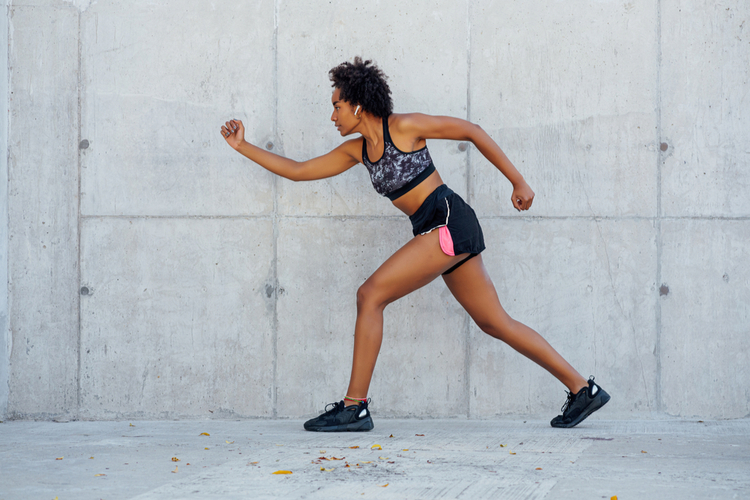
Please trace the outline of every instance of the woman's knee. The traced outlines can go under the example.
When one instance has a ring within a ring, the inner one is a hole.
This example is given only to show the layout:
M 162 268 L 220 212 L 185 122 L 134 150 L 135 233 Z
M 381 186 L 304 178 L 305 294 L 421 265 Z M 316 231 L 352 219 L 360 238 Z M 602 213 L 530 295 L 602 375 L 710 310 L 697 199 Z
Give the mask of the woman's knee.
M 376 283 L 373 280 L 369 279 L 361 285 L 357 291 L 357 309 L 370 308 L 384 308 L 387 303 L 387 301 L 383 299 L 382 294 Z
M 506 314 L 504 315 L 499 315 L 494 318 L 485 318 L 475 319 L 475 322 L 480 329 L 485 333 L 496 338 L 500 338 L 501 339 L 509 334 L 513 329 L 516 322 Z

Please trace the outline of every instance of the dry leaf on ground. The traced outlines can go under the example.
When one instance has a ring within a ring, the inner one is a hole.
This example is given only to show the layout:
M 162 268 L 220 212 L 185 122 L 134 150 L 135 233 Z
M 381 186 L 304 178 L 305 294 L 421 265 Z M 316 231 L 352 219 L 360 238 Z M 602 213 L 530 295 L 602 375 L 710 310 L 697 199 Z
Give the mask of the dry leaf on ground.
M 292 471 L 284 470 L 280 470 L 272 473 L 272 474 L 276 475 L 287 474 L 292 474 Z
M 198 435 L 202 436 L 210 436 L 210 434 L 205 432 L 203 432 Z
M 382 446 L 378 444 L 375 444 L 371 446 L 371 449 L 376 450 L 382 450 Z

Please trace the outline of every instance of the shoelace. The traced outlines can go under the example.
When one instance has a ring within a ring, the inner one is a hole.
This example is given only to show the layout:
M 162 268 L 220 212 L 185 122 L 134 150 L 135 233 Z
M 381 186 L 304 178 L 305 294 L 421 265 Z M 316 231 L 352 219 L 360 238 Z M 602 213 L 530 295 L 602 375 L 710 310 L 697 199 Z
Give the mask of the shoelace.
M 568 394 L 567 399 L 561 408 L 561 412 L 564 414 L 570 406 L 575 399 L 576 395 L 569 391 L 564 391 Z
M 335 403 L 330 403 L 326 405 L 324 415 L 328 415 L 330 414 L 337 413 L 338 412 L 341 405 L 341 402 L 333 402 Z M 329 407 L 331 407 L 330 411 Z

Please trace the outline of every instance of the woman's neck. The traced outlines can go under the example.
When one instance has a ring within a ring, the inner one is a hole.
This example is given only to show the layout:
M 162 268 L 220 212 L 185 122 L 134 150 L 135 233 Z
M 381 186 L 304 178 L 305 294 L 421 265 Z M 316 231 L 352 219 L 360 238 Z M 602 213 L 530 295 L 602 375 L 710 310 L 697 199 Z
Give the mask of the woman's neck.
M 360 133 L 369 144 L 373 146 L 377 146 L 384 140 L 383 131 L 383 120 L 388 119 L 377 117 L 367 114 L 363 116 L 359 125 L 355 131 Z

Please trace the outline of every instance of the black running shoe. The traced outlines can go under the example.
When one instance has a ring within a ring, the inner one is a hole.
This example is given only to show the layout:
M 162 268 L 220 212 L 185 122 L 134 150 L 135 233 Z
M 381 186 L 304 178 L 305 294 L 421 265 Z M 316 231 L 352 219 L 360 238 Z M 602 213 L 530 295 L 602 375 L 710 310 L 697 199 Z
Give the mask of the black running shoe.
M 337 432 L 344 431 L 367 431 L 372 430 L 374 426 L 368 407 L 369 400 L 346 408 L 343 401 L 327 404 L 325 413 L 304 423 L 304 428 L 309 431 Z
M 563 414 L 556 417 L 551 420 L 550 424 L 554 427 L 570 428 L 576 426 L 592 413 L 606 404 L 610 399 L 610 395 L 595 383 L 592 375 L 588 381 L 588 387 L 584 387 L 576 395 L 569 392 L 567 400 L 561 409 Z

